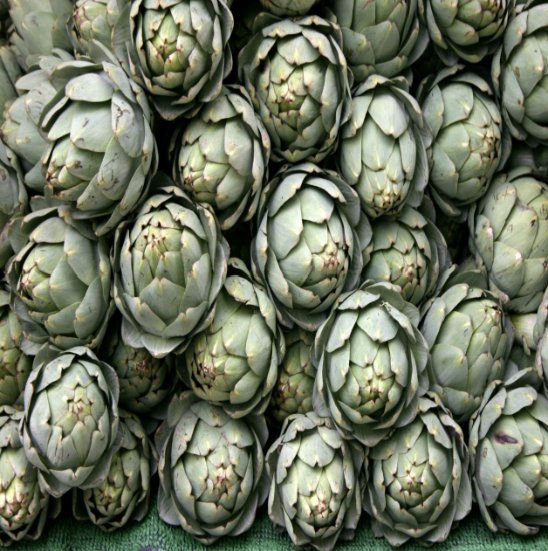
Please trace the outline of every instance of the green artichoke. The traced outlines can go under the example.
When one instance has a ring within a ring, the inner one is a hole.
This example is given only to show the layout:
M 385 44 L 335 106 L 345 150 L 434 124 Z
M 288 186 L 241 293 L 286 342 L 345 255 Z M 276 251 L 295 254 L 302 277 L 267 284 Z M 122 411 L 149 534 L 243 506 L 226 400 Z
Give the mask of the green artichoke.
M 174 359 L 171 355 L 161 359 L 155 358 L 144 348 L 134 348 L 125 344 L 122 339 L 121 331 L 122 319 L 121 315 L 115 315 L 111 320 L 99 355 L 105 361 L 116 371 L 120 388 L 119 405 L 125 409 L 136 414 L 157 417 L 165 409 L 166 403 L 173 391 L 177 380 L 175 373 Z
M 347 121 L 351 112 L 351 97 L 350 93 L 351 77 L 342 49 L 342 35 L 339 27 L 317 16 L 309 16 L 299 19 L 281 19 L 267 14 L 262 14 L 255 19 L 254 26 L 255 33 L 241 51 L 238 59 L 240 80 L 250 95 L 256 111 L 263 121 L 272 141 L 272 158 L 276 161 L 298 162 L 305 160 L 319 162 L 331 153 L 336 146 L 341 125 Z
M 16 88 L 16 81 L 22 75 L 21 70 L 17 62 L 16 56 L 13 50 L 9 46 L 0 45 L 0 126 L 4 120 L 4 111 L 10 102 L 15 99 L 18 95 Z
M 255 114 L 248 94 L 241 86 L 231 86 L 224 89 L 218 97 L 204 106 L 175 139 L 173 179 L 197 201 L 209 204 L 214 208 L 223 230 L 231 229 L 239 220 L 249 221 L 256 212 L 263 183 L 267 179 L 270 154 L 270 140 L 262 122 Z
M 227 243 L 221 234 L 217 220 L 209 209 L 193 202 L 184 192 L 172 185 L 166 185 L 146 201 L 137 213 L 133 221 L 120 225 L 116 233 L 114 252 L 115 277 L 114 288 L 114 298 L 118 308 L 124 317 L 122 328 L 122 337 L 125 343 L 134 348 L 145 348 L 155 357 L 162 357 L 176 350 L 183 349 L 190 341 L 191 337 L 209 325 L 212 320 L 214 303 L 223 285 L 226 275 L 229 252 Z M 166 176 L 165 183 L 171 182 Z
M 9 0 L 9 10 L 13 26 L 10 37 L 10 41 L 18 53 L 19 63 L 27 70 L 35 67 L 39 60 L 40 56 L 50 56 L 55 48 L 72 52 L 72 46 L 68 29 L 68 25 L 72 14 L 73 6 L 71 0 Z
M 512 170 L 506 174 L 499 174 L 493 181 L 486 195 L 470 209 L 468 220 L 470 231 L 470 248 L 484 265 L 487 271 L 491 290 L 502 298 L 508 310 L 520 313 L 535 312 L 539 306 L 544 292 L 548 285 L 548 185 L 530 176 L 530 169 L 522 167 Z
M 492 69 L 492 77 L 496 93 L 500 98 L 503 117 L 512 135 L 518 139 L 527 141 L 534 145 L 538 143 L 548 145 L 548 119 L 546 115 L 546 99 L 548 92 L 548 40 L 546 39 L 548 31 L 548 4 L 543 3 L 523 11 L 510 22 L 504 35 L 503 42 L 493 58 Z
M 505 316 L 501 302 L 494 295 L 480 288 L 461 283 L 450 287 L 442 294 L 429 303 L 425 309 L 420 329 L 429 345 L 431 358 L 429 366 L 430 388 L 439 395 L 443 403 L 452 413 L 457 421 L 463 423 L 477 410 L 487 387 L 492 381 L 502 378 L 512 345 L 513 335 L 510 320 Z
M 340 146 L 337 153 L 339 171 L 345 180 L 355 188 L 361 200 L 362 209 L 372 218 L 384 215 L 397 215 L 406 204 L 417 208 L 422 201 L 423 192 L 428 181 L 428 166 L 426 149 L 427 141 L 422 113 L 417 102 L 408 92 L 407 80 L 401 78 L 389 80 L 375 74 L 357 88 L 354 95 L 352 116 L 342 129 Z
M 96 487 L 85 490 L 75 489 L 73 495 L 73 508 L 74 516 L 80 520 L 89 520 L 105 532 L 111 532 L 126 525 L 130 521 L 141 521 L 148 512 L 149 507 L 151 487 L 150 483 L 153 470 L 153 454 L 151 445 L 141 422 L 136 416 L 120 411 L 120 429 L 122 436 L 121 447 L 113 456 L 109 471 L 105 480 Z
M 375 74 L 390 78 L 401 74 L 422 55 L 428 44 L 428 34 L 425 28 L 420 25 L 418 17 L 418 0 L 329 0 L 326 5 L 332 10 L 343 32 L 343 50 L 355 78 L 356 84 L 361 84 L 371 75 Z
M 512 145 L 511 152 L 507 164 L 505 165 L 507 170 L 523 166 L 529 167 L 533 176 L 542 181 L 548 181 L 548 145 L 540 145 L 536 147 L 531 147 L 526 143 L 515 140 Z
M 19 425 L 24 413 L 9 407 L 0 407 L 0 546 L 5 547 L 19 541 L 38 539 L 44 530 L 48 517 L 56 516 L 60 510 L 61 502 L 52 498 L 40 488 L 38 480 L 38 473 L 34 466 L 27 460 L 19 434 Z
M 362 276 L 362 280 L 385 281 L 400 287 L 402 296 L 406 301 L 418 306 L 434 292 L 441 273 L 448 267 L 449 259 L 445 239 L 435 225 L 416 210 L 406 206 L 397 218 L 381 217 L 372 221 L 372 241 L 365 250 L 366 258 Z
M 264 457 L 262 449 L 267 439 L 266 423 L 262 416 L 250 415 L 240 419 L 232 419 L 222 409 L 199 399 L 189 391 L 174 396 L 169 406 L 167 419 L 156 432 L 156 445 L 159 458 L 158 469 L 160 480 L 158 499 L 158 508 L 161 519 L 170 525 L 178 525 L 204 544 L 210 544 L 223 536 L 237 536 L 248 530 L 254 521 L 257 508 L 267 499 L 268 481 L 264 472 Z
M 97 41 L 110 50 L 113 46 L 113 37 L 114 29 L 126 4 L 125 0 L 77 0 L 74 4 L 73 14 L 71 22 L 71 28 L 77 47 L 86 54 L 92 57 L 96 50 L 93 41 Z
M 352 540 L 361 514 L 361 497 L 363 486 L 362 466 L 364 461 L 364 454 L 357 443 L 343 439 L 329 419 L 320 417 L 313 413 L 292 415 L 284 422 L 281 434 L 266 454 L 267 470 L 271 482 L 268 506 L 268 513 L 272 521 L 286 530 L 294 545 L 310 547 L 322 551 L 331 551 L 339 539 Z
M 282 333 L 277 325 L 275 308 L 264 289 L 252 281 L 251 276 L 243 262 L 237 259 L 230 259 L 228 276 L 216 300 L 215 312 L 211 324 L 194 337 L 185 352 L 185 361 L 177 364 L 184 383 L 200 398 L 221 407 L 233 418 L 240 418 L 252 412 L 263 414 L 267 406 L 277 379 L 279 365 L 285 353 L 285 345 Z
M 19 162 L 14 152 L 8 149 L 0 137 L 0 268 L 3 268 L 13 253 L 13 251 L 8 239 L 8 225 L 12 219 L 25 214 L 28 208 L 28 200 L 27 193 L 23 184 L 23 178 Z
M 272 416 L 277 423 L 282 424 L 288 416 L 296 413 L 305 414 L 313 411 L 313 390 L 316 371 L 312 363 L 311 350 L 315 335 L 297 327 L 285 332 L 286 354 L 280 366 L 279 374 L 274 389 L 269 409 Z
M 471 421 L 469 445 L 471 457 L 471 468 L 475 497 L 484 520 L 491 531 L 514 532 L 521 535 L 533 535 L 548 524 L 548 503 L 547 499 L 548 473 L 547 463 L 548 449 L 548 399 L 523 381 L 523 374 L 519 373 L 504 384 L 492 384 L 485 394 L 481 407 Z
M 0 406 L 21 406 L 23 401 L 23 391 L 32 367 L 32 359 L 21 350 L 23 337 L 20 323 L 16 315 L 9 309 L 9 293 L 0 289 Z
M 157 165 L 157 149 L 151 126 L 151 114 L 144 92 L 126 76 L 120 66 L 108 58 L 100 64 L 82 60 L 62 63 L 53 70 L 50 79 L 58 93 L 44 107 L 40 119 L 41 128 L 50 144 L 41 159 L 46 182 L 45 196 L 70 205 L 76 218 L 93 220 L 96 235 L 105 234 L 116 228 L 120 221 L 133 211 L 146 192 Z
M 485 80 L 473 73 L 464 71 L 462 65 L 456 65 L 422 81 L 419 95 L 422 99 L 422 107 L 424 119 L 432 134 L 432 142 L 428 151 L 430 164 L 430 189 L 432 197 L 442 211 L 449 216 L 458 217 L 464 214 L 461 209 L 481 198 L 486 192 L 495 172 L 505 163 L 511 145 L 509 135 L 504 131 L 501 114 L 492 94 L 491 88 Z
M 28 459 L 37 469 L 41 488 L 55 497 L 59 497 L 73 488 L 85 490 L 99 486 L 107 477 L 113 456 L 121 445 L 122 435 L 119 429 L 118 399 L 119 387 L 116 374 L 112 368 L 100 360 L 86 347 L 77 347 L 64 352 L 45 348 L 36 356 L 34 366 L 25 387 L 24 398 L 24 415 L 20 427 L 25 453 Z
M 400 546 L 408 540 L 415 540 L 423 544 L 428 545 L 446 540 L 452 528 L 470 512 L 472 505 L 472 489 L 469 471 L 469 456 L 462 429 L 445 410 L 436 402 L 435 397 L 426 397 L 420 400 L 418 417 L 409 425 L 396 429 L 390 437 L 368 451 L 370 480 L 364 496 L 364 508 L 372 517 L 372 529 L 376 537 L 385 537 L 392 546 Z
M 221 93 L 223 80 L 232 70 L 232 57 L 228 42 L 234 26 L 233 17 L 224 0 L 134 0 L 130 3 L 129 30 L 125 28 L 126 23 L 122 17 L 123 25 L 115 29 L 118 56 L 129 64 L 131 74 L 149 93 L 151 99 L 162 118 L 172 120 L 182 115 L 191 115 L 203 104 L 211 101 Z M 129 45 L 129 57 L 126 52 Z
M 465 60 L 469 63 L 477 63 L 495 51 L 499 45 L 514 8 L 514 0 L 456 0 L 452 2 L 445 2 L 441 0 L 419 0 L 419 10 L 421 21 L 428 30 L 429 35 L 437 54 L 447 66 L 451 66 L 458 62 L 459 58 Z
M 96 348 L 101 343 L 109 318 L 115 307 L 110 295 L 112 279 L 108 242 L 103 238 L 97 238 L 87 222 L 73 220 L 65 207 L 40 210 L 27 215 L 10 232 L 10 240 L 16 253 L 9 267 L 8 272 L 14 307 L 19 317 L 29 352 L 35 353 L 42 344 L 48 341 L 62 350 L 82 345 Z
M 265 285 L 278 311 L 280 321 L 289 328 L 295 324 L 307 330 L 314 331 L 327 317 L 332 306 L 340 294 L 357 286 L 363 263 L 362 253 L 370 238 L 370 227 L 365 217 L 361 212 L 357 195 L 335 172 L 322 169 L 310 163 L 304 163 L 293 166 L 286 165 L 265 189 L 258 214 L 258 228 L 251 246 L 252 265 L 256 278 Z
M 24 183 L 33 190 L 43 194 L 45 183 L 42 168 L 41 159 L 47 148 L 48 143 L 41 133 L 39 127 L 40 117 L 45 105 L 55 96 L 56 92 L 50 81 L 51 74 L 59 64 L 68 61 L 74 61 L 73 56 L 58 49 L 54 55 L 44 57 L 40 59 L 39 67 L 18 79 L 16 87 L 20 95 L 6 107 L 4 118 L 0 131 L 0 137 L 11 150 L 19 157 L 24 174 Z
M 361 288 L 340 297 L 336 307 L 325 323 L 318 330 L 312 350 L 312 360 L 317 369 L 314 391 L 314 409 L 319 415 L 332 417 L 338 429 L 345 437 L 354 438 L 366 446 L 373 446 L 389 435 L 392 430 L 409 424 L 417 415 L 419 398 L 427 389 L 428 344 L 418 330 L 419 314 L 416 307 L 404 301 L 399 292 L 399 288 L 388 283 L 376 283 L 366 282 Z
M 260 0 L 260 2 L 264 8 L 275 15 L 282 17 L 295 17 L 305 15 L 314 5 L 319 3 L 320 0 Z

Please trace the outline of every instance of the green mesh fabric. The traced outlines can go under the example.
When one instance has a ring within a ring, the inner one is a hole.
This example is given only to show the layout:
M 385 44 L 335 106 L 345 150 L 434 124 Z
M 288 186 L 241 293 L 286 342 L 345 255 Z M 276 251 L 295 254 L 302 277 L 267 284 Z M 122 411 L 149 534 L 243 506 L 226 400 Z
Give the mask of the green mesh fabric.
M 106 534 L 88 523 L 77 523 L 64 507 L 61 517 L 51 522 L 49 527 L 39 541 L 14 545 L 14 551 L 184 551 L 205 550 L 206 548 L 179 528 L 166 525 L 158 517 L 154 503 L 150 512 L 144 521 L 129 526 L 113 534 Z M 474 509 L 469 517 L 454 530 L 446 542 L 434 545 L 433 549 L 441 551 L 448 550 L 473 551 L 481 550 L 496 551 L 525 551 L 548 550 L 548 530 L 541 531 L 539 535 L 527 538 L 517 536 L 510 534 L 493 534 L 483 525 L 478 511 Z M 212 547 L 216 551 L 290 551 L 295 550 L 287 536 L 275 530 L 267 517 L 266 511 L 263 507 L 252 529 L 241 537 L 221 539 Z M 351 542 L 339 542 L 336 549 L 343 551 L 386 551 L 392 549 L 384 539 L 374 539 L 367 520 L 362 519 L 355 539 Z M 406 551 L 424 551 L 424 547 L 409 543 L 402 548 Z

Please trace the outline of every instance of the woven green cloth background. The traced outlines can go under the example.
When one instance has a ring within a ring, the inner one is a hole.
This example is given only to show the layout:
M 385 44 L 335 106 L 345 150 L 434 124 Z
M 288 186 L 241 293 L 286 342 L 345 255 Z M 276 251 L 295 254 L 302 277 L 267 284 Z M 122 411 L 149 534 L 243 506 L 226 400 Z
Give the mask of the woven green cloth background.
M 69 516 L 55 520 L 39 541 L 15 544 L 14 551 L 189 551 L 208 549 L 185 533 L 182 529 L 166 525 L 158 517 L 154 503 L 144 522 L 133 524 L 113 534 L 106 534 L 88 523 L 77 523 Z M 472 514 L 458 527 L 452 533 L 447 541 L 436 545 L 434 549 L 439 551 L 450 550 L 474 551 L 479 549 L 493 551 L 548 551 L 548 529 L 533 537 L 526 538 L 508 534 L 492 534 L 482 523 L 477 510 L 473 510 Z M 287 536 L 274 530 L 263 508 L 252 529 L 242 536 L 235 538 L 224 538 L 211 547 L 212 551 L 291 551 L 295 550 Z M 382 539 L 375 539 L 368 526 L 367 520 L 362 520 L 355 539 L 351 542 L 340 542 L 337 546 L 338 551 L 386 551 L 393 549 Z M 424 551 L 424 547 L 409 543 L 402 547 L 404 551 Z

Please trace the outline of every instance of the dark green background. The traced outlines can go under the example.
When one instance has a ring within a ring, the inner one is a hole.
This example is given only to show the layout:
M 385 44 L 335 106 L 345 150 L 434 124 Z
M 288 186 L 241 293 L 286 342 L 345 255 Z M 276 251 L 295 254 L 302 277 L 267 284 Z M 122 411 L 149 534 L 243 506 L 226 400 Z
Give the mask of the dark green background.
M 181 529 L 164 524 L 157 515 L 155 502 L 144 522 L 133 524 L 111 534 L 106 534 L 88 523 L 78 523 L 71 518 L 70 511 L 64 508 L 61 518 L 55 519 L 39 541 L 16 544 L 11 548 L 15 551 L 155 551 L 202 550 L 207 548 L 188 535 Z M 541 550 L 548 551 L 548 529 L 544 529 L 539 535 L 526 538 L 508 534 L 492 534 L 482 523 L 478 512 L 475 508 L 471 515 L 458 527 L 452 533 L 447 541 L 433 546 L 437 550 L 458 550 L 469 551 L 481 549 L 492 551 L 524 551 Z M 224 538 L 211 547 L 212 551 L 291 551 L 295 549 L 287 536 L 274 530 L 263 507 L 252 529 L 242 536 L 235 538 Z M 384 539 L 374 539 L 366 520 L 361 521 L 355 540 L 351 542 L 339 542 L 336 548 L 345 551 L 382 551 L 392 549 Z M 420 546 L 408 543 L 402 549 L 406 551 L 425 550 Z

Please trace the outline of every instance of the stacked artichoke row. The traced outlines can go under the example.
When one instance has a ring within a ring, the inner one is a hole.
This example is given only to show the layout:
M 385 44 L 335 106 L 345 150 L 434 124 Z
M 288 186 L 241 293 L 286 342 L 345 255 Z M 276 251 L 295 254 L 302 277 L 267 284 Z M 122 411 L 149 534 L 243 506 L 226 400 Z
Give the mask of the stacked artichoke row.
M 329 551 L 361 528 L 397 547 L 412 539 L 426 545 L 444 541 L 475 506 L 490 529 L 532 536 L 548 523 L 548 3 L 531 0 L 384 0 L 9 0 L 0 2 L 0 377 L 0 545 L 40 537 L 47 522 L 63 508 L 109 532 L 146 517 L 152 499 L 161 518 L 207 544 L 248 531 L 262 508 L 295 545 Z

